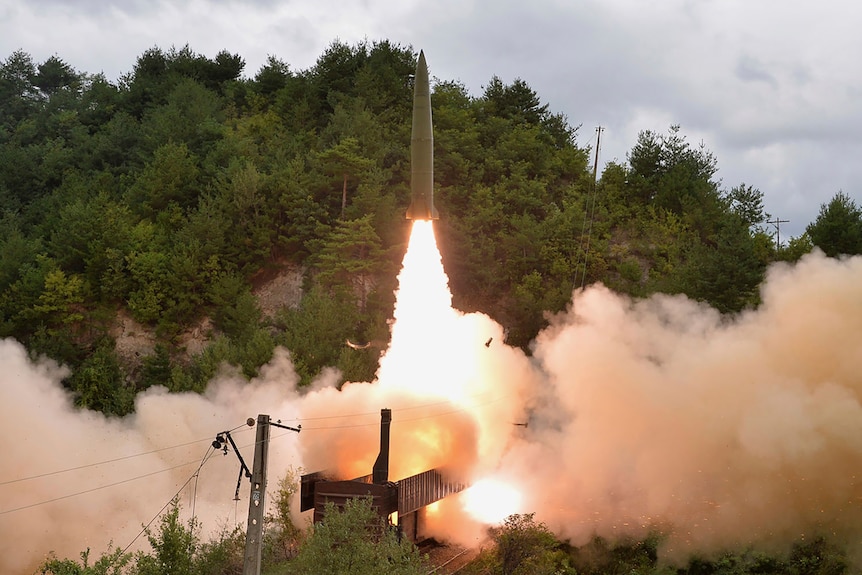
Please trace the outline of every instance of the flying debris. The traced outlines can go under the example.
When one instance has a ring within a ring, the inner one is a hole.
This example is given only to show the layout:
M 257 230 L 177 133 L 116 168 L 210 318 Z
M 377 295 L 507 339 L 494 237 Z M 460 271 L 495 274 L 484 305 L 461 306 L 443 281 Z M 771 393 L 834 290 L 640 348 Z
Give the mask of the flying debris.
M 433 134 L 429 79 L 427 66 L 423 51 L 420 52 L 415 74 L 411 145 L 411 202 L 406 215 L 407 219 L 418 220 L 431 220 L 439 217 L 433 201 Z
M 352 349 L 359 350 L 366 349 L 372 346 L 370 341 L 363 344 L 358 344 L 354 343 L 348 339 L 344 341 L 346 341 L 346 345 Z

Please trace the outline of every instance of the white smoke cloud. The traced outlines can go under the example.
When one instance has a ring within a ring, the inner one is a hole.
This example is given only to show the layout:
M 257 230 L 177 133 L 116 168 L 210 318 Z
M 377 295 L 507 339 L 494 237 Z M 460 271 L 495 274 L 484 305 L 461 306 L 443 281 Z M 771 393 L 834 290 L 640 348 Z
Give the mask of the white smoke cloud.
M 204 465 L 197 479 L 180 489 L 195 473 L 217 432 L 236 427 L 259 412 L 295 418 L 296 378 L 286 354 L 280 351 L 255 381 L 247 384 L 235 375 L 225 375 L 212 382 L 203 396 L 194 393 L 170 394 L 160 387 L 148 390 L 137 397 L 135 414 L 124 418 L 108 418 L 98 413 L 76 409 L 59 382 L 67 371 L 49 361 L 29 362 L 25 348 L 10 339 L 0 341 L 0 402 L 2 413 L 0 432 L 5 440 L 4 461 L 0 475 L 0 572 L 24 572 L 35 567 L 51 550 L 61 557 L 75 557 L 89 546 L 96 555 L 106 550 L 109 542 L 125 547 L 178 491 L 187 510 L 194 507 L 208 534 L 235 520 L 237 507 L 232 500 L 239 464 L 235 457 L 216 456 Z M 291 436 L 275 440 L 269 456 L 281 470 L 298 460 L 298 439 Z M 245 425 L 233 433 L 250 465 L 254 433 Z
M 541 427 L 507 453 L 504 466 L 519 471 L 531 508 L 559 534 L 581 544 L 594 534 L 611 538 L 642 535 L 659 526 L 669 535 L 663 551 L 670 557 L 747 544 L 778 546 L 815 533 L 834 535 L 845 541 L 859 541 L 862 487 L 857 474 L 862 464 L 862 339 L 862 257 L 838 261 L 812 253 L 795 266 L 777 265 L 770 270 L 762 291 L 763 305 L 730 321 L 711 310 L 681 297 L 656 296 L 636 302 L 596 285 L 575 296 L 572 307 L 537 339 L 535 351 L 559 409 L 548 416 L 555 428 Z M 533 416 L 541 423 L 544 413 L 540 408 Z
M 309 391 L 300 392 L 288 353 L 281 349 L 252 383 L 229 373 L 214 380 L 202 395 L 149 390 L 137 398 L 135 415 L 118 419 L 75 409 L 59 382 L 66 371 L 48 361 L 30 363 L 25 350 L 13 340 L 0 341 L 0 431 L 6 440 L 0 479 L 0 572 L 18 572 L 36 566 L 50 550 L 69 558 L 88 547 L 98 554 L 110 541 L 124 547 L 193 474 L 214 435 L 262 412 L 304 428 L 300 434 L 274 433 L 270 453 L 270 488 L 288 469 L 329 470 L 345 479 L 369 473 L 378 449 L 380 408 L 393 409 L 390 480 L 438 466 L 470 481 L 491 475 L 520 489 L 524 512 L 533 512 L 559 535 L 579 545 L 593 536 L 637 538 L 658 527 L 667 535 L 663 553 L 670 559 L 740 545 L 776 546 L 821 531 L 851 542 L 860 536 L 862 490 L 856 475 L 862 463 L 862 258 L 836 260 L 812 253 L 794 266 L 778 265 L 769 270 L 760 307 L 731 320 L 683 297 L 660 295 L 636 302 L 597 285 L 575 294 L 570 308 L 536 339 L 533 358 L 503 344 L 503 329 L 485 315 L 456 313 L 442 297 L 434 333 L 411 333 L 410 324 L 424 325 L 429 312 L 401 315 L 376 382 L 333 386 L 337 374 L 327 370 Z M 208 534 L 221 525 L 244 522 L 248 487 L 244 482 L 238 504 L 231 501 L 239 467 L 234 455 L 207 461 L 195 485 L 181 492 L 186 510 L 193 504 Z M 428 533 L 464 543 L 477 542 L 484 528 L 463 511 L 463 499 L 449 498 L 427 515 Z M 234 433 L 247 461 L 251 462 L 253 430 L 243 427 Z M 62 473 L 57 471 L 115 459 L 119 461 Z M 99 489 L 106 485 L 142 476 L 146 478 Z

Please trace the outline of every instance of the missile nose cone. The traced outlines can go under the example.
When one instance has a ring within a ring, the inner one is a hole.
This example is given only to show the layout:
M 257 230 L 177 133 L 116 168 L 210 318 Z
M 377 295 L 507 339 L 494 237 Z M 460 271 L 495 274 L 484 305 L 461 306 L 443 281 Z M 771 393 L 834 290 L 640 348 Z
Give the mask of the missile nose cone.
M 438 215 L 433 202 L 433 133 L 429 77 L 424 51 L 420 51 L 414 78 L 414 97 L 411 140 L 411 203 L 407 213 L 407 219 L 437 219 Z
M 414 99 L 418 96 L 430 95 L 429 79 L 427 65 L 424 52 L 420 51 L 415 74 Z

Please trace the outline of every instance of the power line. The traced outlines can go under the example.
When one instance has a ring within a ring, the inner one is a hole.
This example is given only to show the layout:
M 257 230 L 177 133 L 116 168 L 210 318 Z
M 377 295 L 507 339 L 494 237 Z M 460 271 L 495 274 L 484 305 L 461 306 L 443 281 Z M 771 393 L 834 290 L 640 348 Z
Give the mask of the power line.
M 11 513 L 70 498 L 131 482 L 181 468 L 198 462 L 196 461 L 186 462 L 175 466 L 126 479 L 85 490 L 61 496 L 47 500 L 18 507 L 4 510 L 0 510 L 0 515 Z
M 211 438 L 190 441 L 176 445 L 119 457 L 107 460 L 82 465 L 55 471 L 38 474 L 26 477 L 2 481 L 0 481 L 0 486 L 2 486 L 32 480 L 70 472 L 135 458 L 143 456 L 179 448 L 203 442 L 211 443 Z M 235 431 L 246 425 L 243 424 L 229 431 Z
M 165 510 L 191 481 L 192 479 L 197 478 L 204 465 L 215 453 L 215 450 L 211 445 L 207 450 L 198 467 L 195 471 L 177 491 L 165 504 L 157 513 L 142 529 L 120 553 L 119 556 L 123 555 L 152 524 Z M 194 517 L 194 508 L 192 511 L 192 517 Z
M 509 396 L 503 396 L 497 397 L 485 402 L 468 406 L 458 408 L 443 412 L 428 415 L 405 419 L 399 419 L 398 422 L 406 422 L 417 421 L 436 418 L 463 412 L 481 407 L 500 401 Z M 307 431 L 331 429 L 337 429 L 361 427 L 378 426 L 380 421 L 375 421 L 377 422 L 313 427 L 302 427 L 303 431 Z M 451 404 L 451 402 L 440 402 L 432 405 Z M 410 409 L 417 409 L 418 408 L 408 408 Z M 394 409 L 391 411 L 398 411 Z
M 211 446 L 208 448 L 195 471 L 172 496 L 131 541 L 129 544 L 120 551 L 115 560 L 123 556 L 128 550 L 140 537 L 144 533 L 149 529 L 152 524 L 179 495 L 189 484 L 191 481 L 199 476 L 201 470 L 205 464 L 215 453 L 215 449 Z M 87 493 L 133 481 L 189 465 L 196 462 L 192 461 L 166 469 L 121 481 L 76 493 L 67 495 L 38 503 L 32 504 L 14 509 L 0 511 L 0 515 L 26 509 Z M 192 516 L 194 519 L 194 508 L 193 506 Z
M 203 442 L 211 443 L 211 438 L 190 441 L 175 445 L 101 461 L 63 469 L 0 482 L 0 486 L 13 484 L 52 476 L 117 462 L 188 446 Z M 406 422 L 445 416 L 484 406 L 506 398 L 502 396 L 488 401 L 441 413 L 400 420 Z M 331 419 L 344 419 L 367 416 L 378 415 L 379 411 L 373 412 L 361 412 L 336 415 L 305 418 L 289 418 L 284 421 L 317 421 Z M 367 423 L 348 424 L 329 426 L 304 427 L 305 430 L 343 429 L 379 425 L 378 420 Z M 452 401 L 441 401 L 391 409 L 394 412 L 403 412 L 433 407 L 443 405 L 451 405 Z M 189 462 L 165 470 L 142 476 L 143 477 L 175 469 L 193 463 Z M 46 503 L 89 492 L 94 490 L 89 490 L 77 494 L 73 494 L 50 500 Z M 242 424 L 230 430 L 232 432 L 245 428 L 247 424 Z M 26 506 L 0 512 L 2 514 L 30 507 Z M 108 487 L 137 479 L 133 478 L 118 483 L 106 485 Z M 476 398 L 488 394 L 486 392 L 470 396 Z M 251 443 L 241 446 L 246 448 L 255 444 Z M 280 434 L 273 437 L 279 437 L 286 434 Z
M 590 248 L 592 227 L 594 219 L 597 190 L 597 174 L 601 134 L 605 129 L 601 126 L 597 126 L 596 131 L 597 137 L 594 163 L 592 189 L 585 206 L 584 221 L 582 228 L 581 242 L 579 244 L 580 249 L 584 244 L 584 238 L 586 238 L 586 244 L 584 248 L 584 256 L 582 276 L 580 287 L 583 288 L 585 283 L 588 256 Z M 573 289 L 577 287 L 577 282 L 578 268 L 580 268 L 580 250 L 578 254 L 578 260 L 575 269 L 575 276 L 573 284 Z M 586 224 L 589 216 L 589 225 Z
M 300 417 L 283 419 L 287 421 L 304 422 L 331 419 L 344 419 L 353 417 L 372 416 L 379 417 L 379 410 L 371 412 L 362 412 L 334 415 L 311 417 Z M 392 412 L 400 412 L 426 408 L 441 405 L 450 405 L 453 401 L 447 400 L 436 402 L 419 404 L 407 407 L 392 408 Z M 491 392 L 483 392 L 468 396 L 471 398 L 477 398 L 486 395 Z M 379 426 L 379 419 L 367 425 Z M 313 429 L 311 428 L 302 428 L 305 429 Z

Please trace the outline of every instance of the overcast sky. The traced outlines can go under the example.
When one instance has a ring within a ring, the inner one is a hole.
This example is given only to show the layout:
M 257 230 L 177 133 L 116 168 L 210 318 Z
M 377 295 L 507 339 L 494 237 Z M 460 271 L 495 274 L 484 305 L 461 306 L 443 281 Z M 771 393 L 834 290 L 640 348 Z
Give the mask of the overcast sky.
M 0 56 L 4 61 L 14 50 L 23 49 L 39 63 L 55 54 L 80 72 L 104 73 L 110 81 L 132 70 L 137 57 L 150 47 L 189 47 L 211 58 L 223 49 L 245 58 L 245 76 L 253 76 L 271 53 L 297 70 L 308 69 L 335 38 L 348 43 L 386 39 L 425 52 L 432 77 L 459 81 L 477 96 L 494 74 L 507 83 L 521 77 L 553 111 L 565 113 L 571 125 L 580 125 L 579 144 L 594 144 L 596 125 L 604 126 L 600 162 L 624 161 L 640 130 L 663 131 L 677 123 L 692 144 L 703 142 L 717 157 L 724 189 L 745 182 L 765 193 L 767 213 L 791 221 L 781 227 L 782 239 L 800 234 L 816 217 L 820 206 L 841 190 L 862 205 L 862 70 L 858 61 L 862 51 L 862 4 L 847 0 L 439 0 L 420 2 L 413 0 L 188 0 L 171 2 L 164 0 L 1 0 L 0 5 Z

